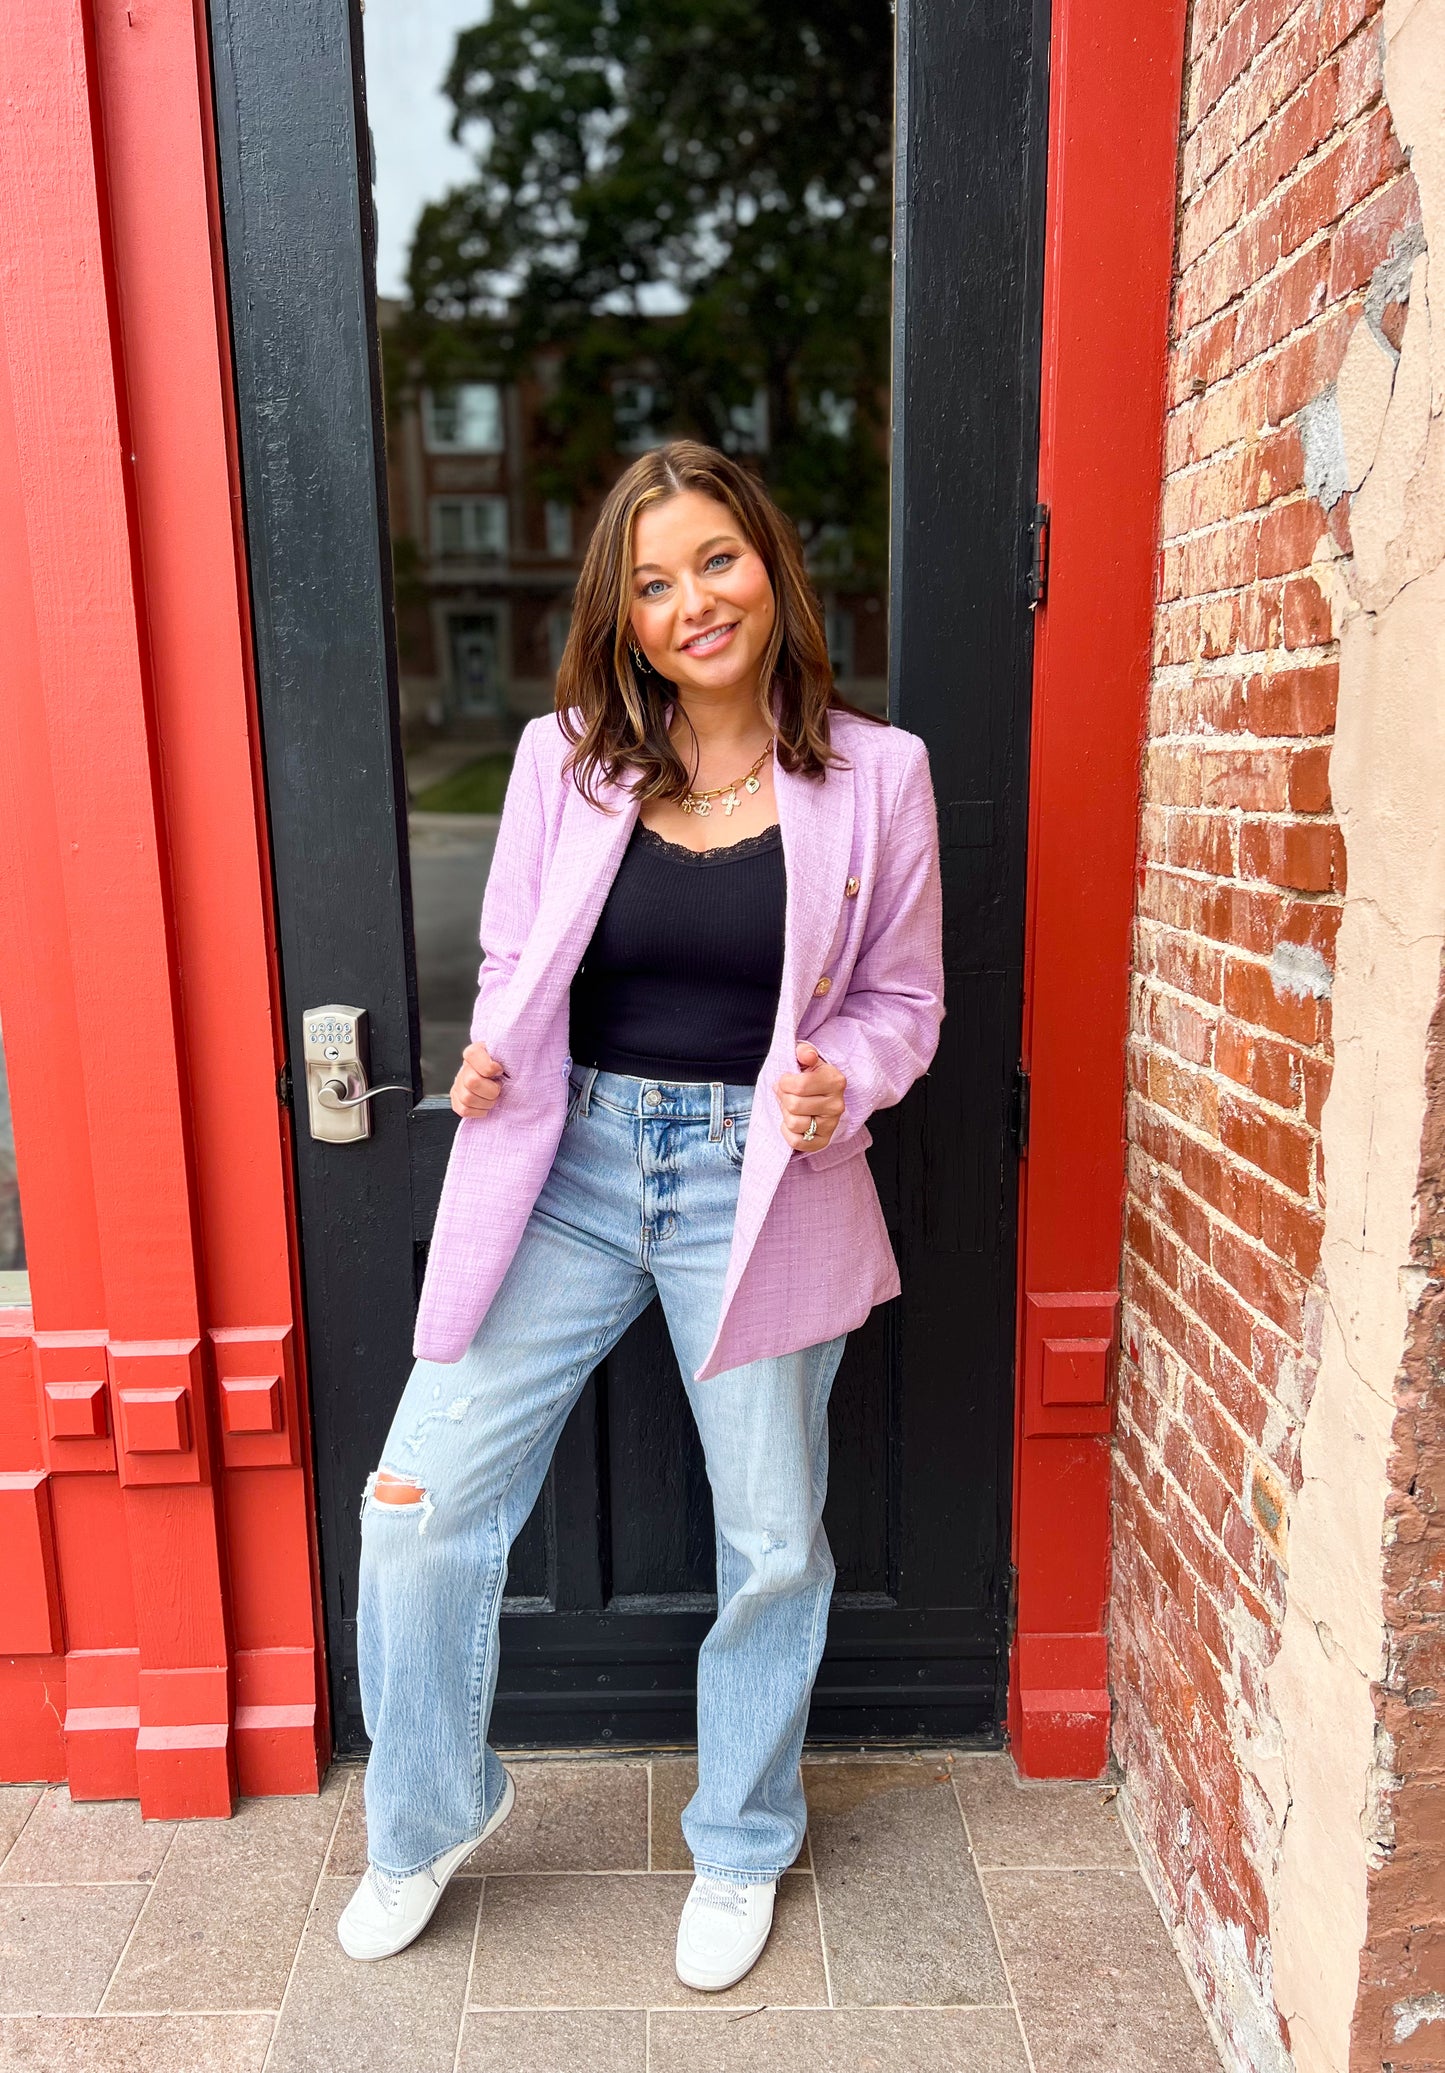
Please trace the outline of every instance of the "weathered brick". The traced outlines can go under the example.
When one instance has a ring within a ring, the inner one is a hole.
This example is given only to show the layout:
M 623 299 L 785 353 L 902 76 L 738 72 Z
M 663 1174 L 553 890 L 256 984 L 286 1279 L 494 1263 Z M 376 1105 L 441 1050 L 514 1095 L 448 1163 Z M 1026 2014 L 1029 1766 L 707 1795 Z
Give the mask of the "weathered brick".
M 1238 319 L 1237 310 L 1227 310 L 1174 345 L 1170 360 L 1167 401 L 1171 410 L 1183 400 L 1201 395 L 1211 384 L 1227 378 L 1240 363 L 1235 344 Z
M 1331 240 L 1330 299 L 1335 302 L 1366 288 L 1376 267 L 1387 257 L 1393 240 L 1406 229 L 1420 225 L 1419 194 L 1412 174 L 1407 170 L 1375 193 L 1339 226 Z
M 1260 578 L 1290 574 L 1307 566 L 1325 527 L 1324 515 L 1313 498 L 1301 497 L 1274 506 L 1260 519 L 1258 529 L 1257 569 Z
M 1226 1018 L 1219 1024 L 1212 1059 L 1218 1071 L 1281 1109 L 1296 1109 L 1303 1104 L 1303 1076 L 1300 1054 L 1294 1047 L 1265 1038 Z
M 1287 804 L 1287 772 L 1280 756 L 1272 750 L 1234 748 L 1196 751 L 1199 802 L 1208 807 L 1232 807 L 1255 813 L 1282 810 Z
M 1337 824 L 1322 820 L 1263 820 L 1244 822 L 1239 832 L 1239 871 L 1243 878 L 1256 878 L 1301 892 L 1326 892 L 1343 890 L 1346 857 Z
M 1268 1978 L 1269 1884 L 1278 1855 L 1277 1816 L 1238 1754 L 1273 1731 L 1267 1676 L 1284 1609 L 1285 1575 L 1249 1507 L 1250 1476 L 1263 1456 L 1291 1487 L 1299 1480 L 1299 1415 L 1309 1387 L 1305 1300 L 1319 1268 L 1323 1222 L 1320 1123 L 1331 1071 L 1328 997 L 1347 860 L 1333 816 L 1329 759 L 1337 690 L 1336 631 L 1314 557 L 1351 552 L 1348 496 L 1327 515 L 1305 488 L 1299 412 L 1334 380 L 1372 272 L 1419 208 L 1382 96 L 1379 0 L 1196 0 L 1191 13 L 1150 694 L 1141 790 L 1140 869 L 1130 1018 L 1126 1226 L 1122 1272 L 1125 1347 L 1116 1402 L 1117 1571 L 1113 1605 L 1114 1746 L 1124 1767 L 1140 1844 L 1223 2029 L 1235 2020 L 1212 1956 L 1232 1943 Z M 1396 1549 L 1429 1549 L 1431 1587 L 1445 1613 L 1445 1467 L 1438 1552 L 1402 1456 L 1392 1517 Z M 1280 946 L 1306 946 L 1324 960 L 1318 998 L 1286 958 Z
M 1317 1045 L 1323 1033 L 1322 1003 L 1313 996 L 1278 991 L 1267 967 L 1249 960 L 1228 958 L 1223 975 L 1223 1002 L 1229 1013 L 1240 1020 L 1309 1046 Z
M 1214 1018 L 1204 1013 L 1193 1003 L 1176 995 L 1153 990 L 1146 1009 L 1151 1037 L 1154 1041 L 1191 1064 L 1204 1065 L 1210 1064 L 1213 1042 Z
M 1250 678 L 1244 690 L 1246 718 L 1250 731 L 1260 736 L 1308 736 L 1324 734 L 1333 727 L 1338 688 L 1338 663 L 1330 661 L 1308 668 L 1282 668 Z
M 1226 1149 L 1251 1163 L 1303 1198 L 1309 1193 L 1312 1179 L 1314 1135 L 1308 1128 L 1265 1111 L 1231 1093 L 1220 1097 L 1217 1107 L 1220 1141 Z
M 1330 749 L 1323 744 L 1298 751 L 1291 757 L 1288 767 L 1288 803 L 1291 810 L 1298 813 L 1314 814 L 1328 812 L 1331 807 L 1329 772 L 1330 764 Z
M 1282 586 L 1277 582 L 1258 583 L 1239 599 L 1238 625 L 1240 649 L 1250 653 L 1259 653 L 1274 648 L 1280 640 L 1282 624 Z
M 1223 1227 L 1217 1227 L 1213 1263 L 1223 1281 L 1242 1296 L 1251 1309 L 1260 1312 L 1294 1341 L 1300 1340 L 1303 1293 L 1299 1280 L 1292 1271 L 1261 1248 L 1255 1248 Z
M 1237 314 L 1236 353 L 1241 365 L 1281 343 L 1322 311 L 1329 296 L 1330 254 L 1328 243 L 1321 243 L 1299 254 L 1244 299 Z
M 1217 1131 L 1219 1099 L 1217 1084 L 1211 1079 L 1162 1054 L 1153 1053 L 1148 1060 L 1148 1090 L 1150 1101 L 1170 1110 L 1195 1127 L 1212 1134 Z
M 1166 816 L 1162 833 L 1166 860 L 1181 869 L 1221 876 L 1228 876 L 1234 869 L 1234 827 L 1229 817 L 1222 813 L 1175 812 Z
M 1270 423 L 1278 425 L 1321 394 L 1336 377 L 1359 312 L 1353 304 L 1338 304 L 1330 307 L 1316 323 L 1290 336 L 1263 368 L 1264 406 Z

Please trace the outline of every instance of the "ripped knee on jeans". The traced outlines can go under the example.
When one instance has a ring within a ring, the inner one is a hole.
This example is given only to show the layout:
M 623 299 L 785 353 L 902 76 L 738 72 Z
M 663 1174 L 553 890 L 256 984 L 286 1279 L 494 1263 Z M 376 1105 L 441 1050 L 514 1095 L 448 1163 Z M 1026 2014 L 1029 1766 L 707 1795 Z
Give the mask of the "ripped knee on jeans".
M 391 1470 L 381 1469 L 371 1481 L 371 1493 L 377 1502 L 395 1505 L 421 1504 L 426 1494 L 423 1488 L 395 1474 Z
M 413 1480 L 383 1467 L 367 1478 L 363 1500 L 363 1514 L 370 1507 L 420 1515 L 420 1531 L 424 1531 L 434 1509 L 433 1501 L 426 1488 Z

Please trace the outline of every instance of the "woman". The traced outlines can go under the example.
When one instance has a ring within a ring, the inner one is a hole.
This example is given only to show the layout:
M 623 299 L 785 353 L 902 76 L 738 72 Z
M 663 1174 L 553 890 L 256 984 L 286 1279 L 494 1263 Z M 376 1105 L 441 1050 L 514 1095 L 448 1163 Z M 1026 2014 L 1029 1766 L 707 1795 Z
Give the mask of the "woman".
M 412 1372 L 364 1504 L 359 1638 L 362 1702 L 373 1745 L 366 1781 L 370 1867 L 339 1923 L 342 1946 L 356 1958 L 394 1954 L 422 1931 L 452 1873 L 511 1810 L 513 1783 L 486 1742 L 508 1551 L 536 1500 L 563 1422 L 589 1374 L 656 1294 L 662 1303 L 706 1456 L 717 1526 L 718 1616 L 698 1660 L 699 1787 L 681 1818 L 697 1874 L 678 1927 L 677 1974 L 689 1986 L 720 1990 L 745 1975 L 767 1942 L 777 1878 L 799 1853 L 806 1822 L 799 1758 L 834 1573 L 821 1518 L 826 1487 L 828 1395 L 848 1332 L 899 1284 L 867 1162 L 867 1115 L 899 1100 L 933 1055 L 943 1007 L 935 811 L 922 743 L 839 702 L 796 536 L 756 480 L 719 452 L 681 441 L 639 458 L 605 501 L 579 580 L 553 717 L 530 723 L 520 742 L 481 916 L 485 955 L 469 1045 L 451 1094 L 459 1125 L 428 1260 Z

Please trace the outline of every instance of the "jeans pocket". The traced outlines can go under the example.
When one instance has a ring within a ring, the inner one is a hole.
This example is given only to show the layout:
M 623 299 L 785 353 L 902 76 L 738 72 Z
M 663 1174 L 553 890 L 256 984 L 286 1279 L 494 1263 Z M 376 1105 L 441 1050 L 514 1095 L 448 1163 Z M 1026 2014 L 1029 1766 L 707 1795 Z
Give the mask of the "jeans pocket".
M 724 1151 L 731 1164 L 740 1169 L 743 1163 L 750 1117 L 745 1114 L 727 1116 L 724 1121 L 722 1141 Z

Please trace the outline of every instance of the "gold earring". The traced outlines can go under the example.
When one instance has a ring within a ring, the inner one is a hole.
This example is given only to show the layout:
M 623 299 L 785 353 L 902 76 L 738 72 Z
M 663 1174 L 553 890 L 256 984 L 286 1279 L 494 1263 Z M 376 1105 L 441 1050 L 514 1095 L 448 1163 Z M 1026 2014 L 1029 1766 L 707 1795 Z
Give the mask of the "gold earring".
M 641 671 L 649 667 L 642 653 L 635 642 L 629 642 L 629 652 L 636 670 Z

